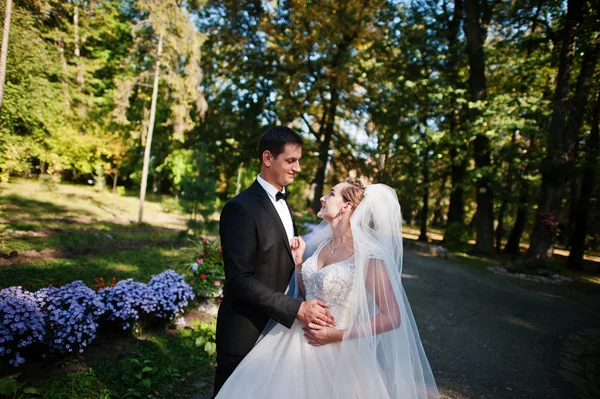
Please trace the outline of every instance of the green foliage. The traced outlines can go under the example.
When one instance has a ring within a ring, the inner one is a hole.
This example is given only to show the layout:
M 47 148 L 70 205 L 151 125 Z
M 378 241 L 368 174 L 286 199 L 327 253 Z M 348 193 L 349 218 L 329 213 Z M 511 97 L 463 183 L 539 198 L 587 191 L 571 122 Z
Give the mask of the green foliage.
M 486 11 L 483 53 L 485 57 L 486 99 L 472 102 L 469 93 L 470 68 L 464 29 L 464 10 L 455 10 L 453 2 L 320 2 L 318 8 L 297 2 L 206 1 L 202 2 L 100 0 L 51 2 L 15 2 L 11 27 L 4 102 L 0 119 L 0 182 L 16 175 L 46 174 L 81 183 L 93 178 L 99 185 L 107 174 L 131 192 L 139 192 L 142 156 L 147 132 L 158 39 L 164 37 L 149 177 L 149 195 L 174 193 L 191 216 L 194 233 L 201 215 L 204 233 L 214 230 L 214 213 L 222 203 L 253 182 L 259 167 L 255 152 L 257 138 L 268 127 L 281 124 L 293 127 L 305 137 L 302 172 L 290 188 L 292 208 L 303 213 L 324 177 L 316 172 L 326 165 L 325 187 L 353 173 L 366 180 L 388 184 L 398 191 L 405 219 L 412 225 L 422 213 L 425 198 L 429 198 L 429 223 L 434 227 L 444 225 L 455 194 L 461 194 L 460 220 L 467 224 L 477 210 L 476 182 L 486 178 L 495 198 L 494 209 L 503 209 L 505 231 L 513 225 L 518 205 L 532 207 L 538 196 L 555 91 L 561 30 L 564 25 L 565 9 L 563 3 L 543 2 L 535 6 L 507 2 L 495 4 Z M 592 54 L 597 14 L 586 0 L 571 74 L 573 91 L 585 54 Z M 473 163 L 475 137 L 490 138 L 490 166 Z M 572 156 L 571 176 L 579 180 L 586 147 L 580 146 Z M 561 222 L 568 219 L 566 209 L 576 198 L 575 192 L 554 215 Z M 579 143 L 584 143 L 591 130 L 591 119 L 584 120 Z M 586 115 L 592 115 L 589 98 L 583 100 Z M 169 209 L 179 209 L 175 199 Z
M 16 399 L 37 397 L 41 395 L 41 392 L 37 389 L 33 387 L 28 386 L 24 383 L 17 380 L 20 374 L 7 375 L 9 376 L 0 377 L 0 395 L 9 398 Z
M 222 293 L 225 277 L 222 251 L 219 240 L 210 241 L 205 239 L 200 242 L 196 243 L 194 256 L 192 264 L 186 263 L 186 270 L 181 272 L 191 276 L 188 281 L 192 287 L 197 297 L 204 298 L 210 298 L 217 297 Z M 185 248 L 181 250 L 185 255 L 191 252 L 191 248 Z
M 216 319 L 209 322 L 203 322 L 195 320 L 191 322 L 189 327 L 179 327 L 179 331 L 181 336 L 184 340 L 186 346 L 190 347 L 190 349 L 201 348 L 210 358 L 214 359 L 216 354 Z
M 466 225 L 457 222 L 453 222 L 448 224 L 444 236 L 444 245 L 447 249 L 451 251 L 462 252 L 466 252 L 469 247 L 469 241 L 472 237 L 472 233 L 470 228 Z
M 101 358 L 82 358 L 77 366 L 83 371 L 70 372 L 66 376 L 58 378 L 52 377 L 34 382 L 48 399 L 84 399 L 135 398 L 162 398 L 185 399 L 200 393 L 196 383 L 200 380 L 210 381 L 214 373 L 210 358 L 201 350 L 188 346 L 188 338 L 182 337 L 180 333 L 154 331 L 145 340 L 130 340 L 121 343 L 132 347 L 128 353 L 118 353 L 112 345 L 116 344 L 112 341 L 106 343 L 107 347 L 97 349 L 106 351 L 108 355 Z
M 57 187 L 58 182 L 57 181 L 58 179 L 54 176 L 47 174 L 41 174 L 39 177 L 40 184 L 43 188 L 44 190 L 49 191 L 55 191 Z

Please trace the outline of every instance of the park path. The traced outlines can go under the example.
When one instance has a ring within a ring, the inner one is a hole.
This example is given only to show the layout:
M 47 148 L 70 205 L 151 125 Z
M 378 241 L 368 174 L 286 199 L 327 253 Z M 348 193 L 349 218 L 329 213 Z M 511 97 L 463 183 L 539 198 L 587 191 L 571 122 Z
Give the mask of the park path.
M 408 251 L 404 258 L 403 282 L 417 322 L 423 343 L 441 394 L 443 398 L 587 398 L 598 397 L 597 379 L 600 365 L 597 361 L 600 324 L 600 295 L 576 291 L 572 287 L 539 284 L 496 275 L 489 272 L 457 265 L 449 261 Z

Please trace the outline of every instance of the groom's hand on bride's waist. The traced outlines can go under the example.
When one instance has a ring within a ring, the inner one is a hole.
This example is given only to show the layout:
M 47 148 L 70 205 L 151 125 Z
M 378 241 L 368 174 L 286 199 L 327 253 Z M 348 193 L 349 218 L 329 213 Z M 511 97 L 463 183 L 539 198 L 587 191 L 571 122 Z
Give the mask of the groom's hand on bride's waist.
M 333 316 L 328 312 L 327 308 L 328 306 L 322 300 L 314 299 L 302 302 L 296 318 L 303 322 L 308 326 L 313 325 L 317 325 L 327 327 L 331 327 L 335 326 L 335 321 Z

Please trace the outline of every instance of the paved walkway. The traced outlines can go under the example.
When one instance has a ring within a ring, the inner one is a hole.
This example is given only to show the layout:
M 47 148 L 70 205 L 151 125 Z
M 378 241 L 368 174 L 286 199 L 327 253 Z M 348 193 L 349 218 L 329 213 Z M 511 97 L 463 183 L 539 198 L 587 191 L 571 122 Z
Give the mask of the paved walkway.
M 488 272 L 460 266 L 437 258 L 406 251 L 404 265 L 404 285 L 410 302 L 442 397 L 451 398 L 600 398 L 597 384 L 600 380 L 600 296 L 576 291 L 571 287 L 546 285 L 499 276 Z
M 577 399 L 600 398 L 600 317 L 600 295 L 575 291 L 571 287 L 540 284 L 496 275 L 490 272 L 460 266 L 448 261 L 407 251 L 404 258 L 403 282 L 418 325 L 422 341 L 431 364 L 442 398 L 472 399 L 521 398 L 573 398 Z M 210 399 L 210 393 L 195 395 L 192 399 Z

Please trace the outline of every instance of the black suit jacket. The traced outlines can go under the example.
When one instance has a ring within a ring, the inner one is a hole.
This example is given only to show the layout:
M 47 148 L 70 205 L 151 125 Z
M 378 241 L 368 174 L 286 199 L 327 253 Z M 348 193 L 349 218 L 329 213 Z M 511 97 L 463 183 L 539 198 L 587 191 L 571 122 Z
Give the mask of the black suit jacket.
M 285 229 L 276 210 L 264 189 L 255 181 L 250 187 L 228 202 L 223 209 L 220 218 L 220 233 L 226 279 L 224 296 L 218 312 L 217 331 L 217 349 L 218 353 L 245 356 L 252 348 L 270 318 L 290 328 L 293 323 L 300 306 L 301 302 L 284 294 L 294 269 L 294 262 Z

